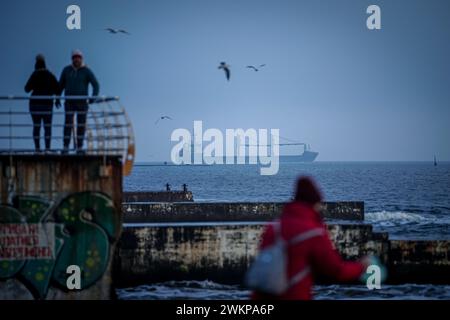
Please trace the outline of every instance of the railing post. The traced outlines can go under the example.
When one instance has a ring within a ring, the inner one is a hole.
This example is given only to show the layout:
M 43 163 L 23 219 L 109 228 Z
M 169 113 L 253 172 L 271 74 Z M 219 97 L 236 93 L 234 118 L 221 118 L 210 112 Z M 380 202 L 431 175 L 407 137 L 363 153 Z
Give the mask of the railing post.
M 12 151 L 12 141 L 13 137 L 12 134 L 12 114 L 11 105 L 9 108 L 9 144 L 10 154 Z

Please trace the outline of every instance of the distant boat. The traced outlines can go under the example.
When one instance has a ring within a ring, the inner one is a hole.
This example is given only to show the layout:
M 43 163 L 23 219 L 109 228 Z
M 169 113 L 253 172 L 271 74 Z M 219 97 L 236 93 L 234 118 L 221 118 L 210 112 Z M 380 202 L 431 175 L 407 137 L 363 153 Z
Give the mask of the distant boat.
M 434 156 L 434 166 L 437 166 L 437 163 L 436 156 Z

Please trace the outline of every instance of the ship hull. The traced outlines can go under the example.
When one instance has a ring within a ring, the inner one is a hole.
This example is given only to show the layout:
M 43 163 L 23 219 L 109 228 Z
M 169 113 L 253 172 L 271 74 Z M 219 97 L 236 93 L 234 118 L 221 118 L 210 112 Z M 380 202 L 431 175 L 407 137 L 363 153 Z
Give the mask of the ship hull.
M 280 163 L 290 163 L 309 162 L 314 162 L 318 155 L 318 152 L 309 151 L 305 151 L 303 154 L 299 155 L 280 155 Z
M 305 150 L 302 154 L 296 155 L 279 155 L 279 163 L 307 163 L 315 161 L 319 153 L 317 152 Z M 251 164 L 251 163 L 255 164 L 259 161 L 257 156 L 253 158 L 253 161 L 249 161 L 251 160 L 249 156 L 237 157 L 239 156 L 235 156 L 230 158 L 223 157 L 222 164 L 230 163 L 235 164 Z M 205 158 L 202 154 L 198 154 L 198 159 L 202 159 L 200 163 L 195 163 L 194 159 L 194 155 L 191 156 L 191 162 L 190 164 L 194 165 L 198 164 L 200 165 L 204 165 L 207 163 L 214 163 L 214 158 L 210 159 L 212 161 L 205 161 L 206 156 Z

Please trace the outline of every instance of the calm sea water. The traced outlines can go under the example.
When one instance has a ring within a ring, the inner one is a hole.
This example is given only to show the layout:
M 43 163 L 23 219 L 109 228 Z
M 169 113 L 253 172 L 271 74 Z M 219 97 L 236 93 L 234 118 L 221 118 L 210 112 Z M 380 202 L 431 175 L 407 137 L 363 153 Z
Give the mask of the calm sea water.
M 365 222 L 373 224 L 375 231 L 386 231 L 392 239 L 450 239 L 450 162 L 440 163 L 435 167 L 431 162 L 316 162 L 301 164 L 282 164 L 277 175 L 271 176 L 260 176 L 258 166 L 241 165 L 203 166 L 174 166 L 166 165 L 136 166 L 131 176 L 124 178 L 124 191 L 163 190 L 167 182 L 175 189 L 180 189 L 185 182 L 194 195 L 194 201 L 288 201 L 292 197 L 294 184 L 299 175 L 310 175 L 316 179 L 328 201 L 343 201 L 352 200 L 365 202 Z M 199 299 L 247 299 L 248 292 L 238 286 L 227 286 L 207 281 L 188 281 L 186 282 L 171 282 L 118 290 L 119 297 L 125 299 L 174 299 L 178 298 Z M 316 286 L 316 299 L 450 299 L 450 286 L 439 286 L 406 284 L 401 286 L 384 286 L 382 290 L 370 291 L 364 286 Z
M 342 201 L 353 200 L 365 202 L 366 222 L 373 223 L 376 230 L 389 231 L 391 238 L 428 239 L 450 239 L 450 163 L 441 163 L 434 168 L 433 163 L 369 162 L 318 162 L 301 164 L 281 164 L 278 174 L 273 176 L 260 176 L 258 166 L 241 165 L 203 166 L 136 166 L 131 176 L 125 178 L 124 185 L 125 191 L 147 190 L 163 190 L 167 182 L 175 189 L 180 189 L 185 182 L 194 195 L 194 201 L 288 201 L 292 197 L 294 184 L 298 175 L 312 175 L 321 187 L 326 199 L 330 201 Z

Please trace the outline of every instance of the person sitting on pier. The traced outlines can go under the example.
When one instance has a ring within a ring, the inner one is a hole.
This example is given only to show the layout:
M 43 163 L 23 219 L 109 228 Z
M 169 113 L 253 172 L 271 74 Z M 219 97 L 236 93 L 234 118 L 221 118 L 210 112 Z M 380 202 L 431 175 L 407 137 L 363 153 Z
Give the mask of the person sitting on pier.
M 312 299 L 312 288 L 315 276 L 321 276 L 341 282 L 345 282 L 357 280 L 362 276 L 370 262 L 370 258 L 364 258 L 358 262 L 344 262 L 334 247 L 328 235 L 327 229 L 319 213 L 320 204 L 322 200 L 322 195 L 311 178 L 301 177 L 297 182 L 297 188 L 294 201 L 286 205 L 280 217 L 279 222 L 268 226 L 262 235 L 261 250 L 272 246 L 280 236 L 285 241 L 286 259 L 286 275 L 287 283 L 285 291 L 278 295 L 264 293 L 255 291 L 251 297 L 255 299 L 273 299 L 306 300 Z
M 72 64 L 65 67 L 62 72 L 59 80 L 61 92 L 65 90 L 65 96 L 88 96 L 88 87 L 90 83 L 93 88 L 93 96 L 98 96 L 99 92 L 99 84 L 93 72 L 83 63 L 83 55 L 81 51 L 75 50 L 72 54 Z M 67 153 L 69 146 L 74 125 L 74 116 L 77 115 L 77 136 L 74 135 L 74 143 L 78 152 L 81 152 L 83 144 L 85 131 L 86 131 L 86 124 L 88 108 L 88 99 L 75 100 L 66 100 L 65 105 L 64 145 L 64 149 L 63 153 Z M 95 102 L 90 98 L 89 103 Z
M 36 151 L 40 153 L 40 134 L 41 124 L 42 122 L 44 127 L 45 147 L 46 151 L 50 151 L 51 145 L 52 117 L 53 99 L 29 99 L 29 108 L 33 123 L 33 138 Z M 24 88 L 27 93 L 32 92 L 31 96 L 51 96 L 59 94 L 59 85 L 56 78 L 46 67 L 45 57 L 41 54 L 40 54 L 36 56 L 35 69 L 28 80 Z

